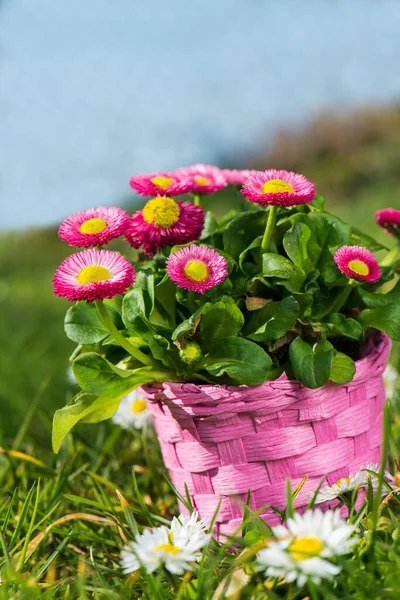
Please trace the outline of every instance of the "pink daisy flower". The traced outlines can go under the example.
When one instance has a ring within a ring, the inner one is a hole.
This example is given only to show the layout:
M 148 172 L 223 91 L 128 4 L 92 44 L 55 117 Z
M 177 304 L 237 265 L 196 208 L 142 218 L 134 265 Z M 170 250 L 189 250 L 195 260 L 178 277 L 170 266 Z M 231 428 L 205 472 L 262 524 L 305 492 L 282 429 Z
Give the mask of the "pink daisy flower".
M 75 254 L 65 259 L 55 273 L 53 280 L 53 290 L 55 295 L 66 298 L 72 302 L 83 300 L 90 302 L 106 298 L 111 298 L 126 291 L 133 283 L 135 278 L 135 271 L 131 264 L 122 256 L 114 252 L 107 250 L 88 249 Z
M 343 246 L 334 254 L 334 260 L 341 272 L 348 277 L 362 281 L 371 282 L 377 281 L 381 276 L 381 271 L 375 256 L 365 248 L 360 246 Z
M 184 176 L 174 172 L 159 172 L 151 174 L 141 174 L 131 178 L 130 181 L 130 186 L 139 194 L 143 196 L 155 196 L 167 194 L 171 196 L 178 196 L 190 192 L 193 187 L 192 178 Z
M 98 208 L 92 208 L 83 212 L 78 212 L 63 221 L 59 229 L 58 236 L 64 241 L 68 242 L 71 246 L 86 247 L 91 247 L 108 243 L 109 241 L 122 235 L 129 224 L 129 215 L 123 210 L 116 207 L 100 207 Z
M 163 196 L 148 201 L 143 210 L 135 213 L 132 217 L 128 228 L 125 233 L 127 242 L 136 249 L 142 247 L 147 255 L 151 256 L 157 252 L 163 247 L 178 244 L 184 244 L 199 239 L 204 225 L 204 210 L 190 202 L 177 202 L 171 198 Z
M 197 194 L 202 194 L 213 193 L 227 186 L 227 182 L 221 170 L 216 166 L 200 164 L 197 164 L 192 166 L 181 168 L 177 170 L 177 173 L 182 176 L 188 176 L 192 178 L 192 184 L 191 191 Z
M 375 214 L 375 219 L 378 225 L 385 229 L 388 234 L 396 237 L 400 237 L 400 211 L 395 209 L 389 208 L 388 208 L 377 211 Z
M 270 169 L 265 171 L 250 171 L 243 181 L 243 185 L 241 192 L 249 201 L 264 205 L 276 205 L 286 207 L 294 205 L 309 203 L 315 198 L 315 190 L 314 185 L 303 175 L 283 170 Z
M 191 245 L 191 246 L 183 248 L 170 255 L 167 261 L 167 270 L 171 280 L 175 282 L 177 286 L 185 289 L 203 294 L 209 289 L 221 283 L 228 276 L 228 267 L 226 259 L 214 250 L 205 246 L 201 246 Z
M 244 179 L 252 172 L 246 169 L 244 170 L 236 170 L 224 169 L 221 171 L 228 184 L 236 186 L 242 186 Z

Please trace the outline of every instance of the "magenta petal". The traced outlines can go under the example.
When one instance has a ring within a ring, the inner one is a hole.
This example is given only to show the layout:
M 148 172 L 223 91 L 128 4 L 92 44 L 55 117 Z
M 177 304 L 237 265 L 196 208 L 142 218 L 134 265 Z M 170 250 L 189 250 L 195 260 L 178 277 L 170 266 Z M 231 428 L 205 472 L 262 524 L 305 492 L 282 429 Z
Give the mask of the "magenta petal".
M 128 287 L 132 285 L 135 279 L 135 271 L 131 264 L 123 257 L 117 253 L 107 250 L 103 250 L 89 249 L 75 254 L 65 259 L 55 273 L 53 280 L 53 290 L 55 295 L 66 298 L 72 302 L 83 300 L 90 302 L 106 298 L 112 298 L 119 294 L 124 293 Z M 77 277 L 84 267 L 99 266 L 106 268 L 110 273 L 110 279 L 87 284 L 83 284 L 78 281 Z
M 190 202 L 185 202 L 177 202 L 180 210 L 179 218 L 177 222 L 169 228 L 165 228 L 145 221 L 143 217 L 142 211 L 138 211 L 131 217 L 129 225 L 125 233 L 126 239 L 129 244 L 135 248 L 143 248 L 144 252 L 149 256 L 153 255 L 163 247 L 183 244 L 200 239 L 204 223 L 204 210 Z
M 341 272 L 348 277 L 362 281 L 369 282 L 376 282 L 381 276 L 381 271 L 375 256 L 370 251 L 363 247 L 359 246 L 343 246 L 334 254 L 334 260 Z M 358 274 L 348 266 L 353 261 L 359 261 L 363 263 L 367 266 L 369 272 L 365 275 Z
M 314 185 L 303 175 L 282 170 L 271 169 L 264 171 L 252 171 L 244 178 L 243 185 L 241 192 L 249 201 L 264 205 L 276 205 L 286 207 L 301 204 L 309 203 L 315 198 L 315 190 Z M 272 180 L 280 180 L 285 182 L 292 186 L 294 192 L 274 192 L 262 193 L 262 187 L 266 182 Z
M 98 208 L 92 208 L 86 211 L 74 213 L 72 216 L 63 221 L 59 229 L 58 235 L 64 241 L 68 242 L 71 246 L 86 247 L 93 247 L 106 244 L 111 240 L 121 236 L 125 231 L 129 223 L 129 216 L 125 211 L 117 207 L 100 207 Z M 101 219 L 107 223 L 107 227 L 102 232 L 91 234 L 85 234 L 80 231 L 80 227 L 84 222 L 96 218 Z
M 171 280 L 175 282 L 177 286 L 188 290 L 203 294 L 209 289 L 221 283 L 228 276 L 228 265 L 226 259 L 214 250 L 206 246 L 201 246 L 191 245 L 171 254 L 167 260 L 167 270 Z M 184 271 L 188 263 L 193 261 L 203 262 L 207 268 L 208 276 L 206 280 L 200 282 L 189 279 Z

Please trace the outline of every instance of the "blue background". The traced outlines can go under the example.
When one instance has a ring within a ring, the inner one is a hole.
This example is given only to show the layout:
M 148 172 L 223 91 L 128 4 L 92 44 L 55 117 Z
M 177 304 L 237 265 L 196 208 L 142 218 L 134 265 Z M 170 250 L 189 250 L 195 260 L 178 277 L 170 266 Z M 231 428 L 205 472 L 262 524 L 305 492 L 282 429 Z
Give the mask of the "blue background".
M 5 0 L 0 6 L 0 128 L 1 132 L 0 181 L 2 216 L 0 228 L 15 228 L 56 222 L 76 210 L 104 204 L 119 204 L 133 196 L 127 182 L 133 173 L 172 168 L 197 161 L 227 163 L 247 159 L 260 146 L 271 142 L 278 126 L 299 126 L 323 109 L 341 110 L 362 104 L 388 102 L 400 97 L 400 3 L 396 0 L 120 0 L 112 2 L 104 0 Z

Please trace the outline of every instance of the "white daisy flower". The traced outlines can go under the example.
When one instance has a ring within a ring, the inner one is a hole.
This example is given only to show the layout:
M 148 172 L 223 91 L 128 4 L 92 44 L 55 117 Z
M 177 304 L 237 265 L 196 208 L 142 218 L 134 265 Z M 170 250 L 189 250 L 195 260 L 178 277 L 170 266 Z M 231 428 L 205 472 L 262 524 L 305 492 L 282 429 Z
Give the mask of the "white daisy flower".
M 269 542 L 267 547 L 259 552 L 258 559 L 258 566 L 265 571 L 265 575 L 273 577 L 284 577 L 287 582 L 297 581 L 298 586 L 303 586 L 309 578 L 317 584 L 323 579 L 331 579 L 340 572 L 340 567 L 332 563 L 330 559 L 349 553 L 357 538 L 352 536 L 354 528 L 342 519 L 337 511 L 329 511 L 323 512 L 318 509 L 314 511 L 307 511 L 304 515 L 296 514 L 291 518 L 287 520 L 286 526 L 280 525 L 272 528 L 274 539 Z
M 339 496 L 347 493 L 351 493 L 354 489 L 358 488 L 365 487 L 369 473 L 363 472 L 361 470 L 354 475 L 352 474 L 348 477 L 341 478 L 337 482 L 330 486 L 325 486 L 320 489 L 315 500 L 315 504 L 331 501 L 335 499 Z
M 392 399 L 395 395 L 396 389 L 396 385 L 398 374 L 395 368 L 388 364 L 383 374 L 383 382 L 386 394 L 386 397 Z
M 171 529 L 163 526 L 144 531 L 142 535 L 136 536 L 135 541 L 125 546 L 121 553 L 121 563 L 124 573 L 127 574 L 137 570 L 142 566 L 150 573 L 163 566 L 170 572 L 178 575 L 193 570 L 192 563 L 201 558 L 201 548 L 209 542 L 210 535 L 205 532 L 206 525 L 203 520 L 196 523 L 197 516 L 195 513 L 190 519 L 181 515 L 171 523 Z
M 331 501 L 344 494 L 353 492 L 353 490 L 368 487 L 368 482 L 370 478 L 374 492 L 378 485 L 378 477 L 368 472 L 368 471 L 372 471 L 375 473 L 379 473 L 380 467 L 377 463 L 371 463 L 361 468 L 356 474 L 352 474 L 347 478 L 342 478 L 331 486 L 325 486 L 320 489 L 317 495 L 315 502 L 316 504 Z M 385 471 L 384 480 L 392 486 L 394 480 L 393 476 L 387 471 Z M 384 494 L 388 492 L 387 488 L 384 486 L 381 492 Z
M 206 522 L 198 517 L 198 512 L 193 512 L 189 517 L 181 514 L 178 518 L 174 517 L 171 523 L 170 529 L 173 534 L 174 543 L 185 543 L 190 540 L 193 545 L 200 548 L 206 545 L 210 539 L 211 535 L 207 533 L 208 526 Z
M 122 399 L 122 400 L 116 413 L 112 418 L 113 422 L 125 429 L 130 429 L 133 427 L 140 430 L 145 424 L 151 422 L 151 415 L 148 409 L 145 400 L 140 396 L 139 391 L 135 390 Z

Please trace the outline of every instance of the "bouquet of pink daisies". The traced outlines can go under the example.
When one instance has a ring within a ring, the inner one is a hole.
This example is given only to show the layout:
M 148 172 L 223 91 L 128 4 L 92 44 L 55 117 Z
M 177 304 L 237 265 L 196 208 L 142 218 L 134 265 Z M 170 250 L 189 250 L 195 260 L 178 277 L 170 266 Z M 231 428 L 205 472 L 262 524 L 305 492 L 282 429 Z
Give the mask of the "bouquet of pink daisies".
M 155 382 L 184 382 L 256 386 L 284 374 L 312 389 L 330 382 L 345 383 L 354 377 L 356 360 L 361 358 L 368 342 L 373 343 L 376 329 L 400 340 L 400 284 L 394 285 L 400 265 L 400 212 L 390 208 L 376 213 L 376 222 L 398 241 L 392 251 L 324 210 L 324 200 L 305 176 L 284 170 L 248 171 L 221 170 L 213 166 L 197 165 L 172 172 L 138 175 L 130 180 L 131 187 L 139 194 L 149 198 L 143 208 L 131 216 L 118 207 L 102 207 L 74 214 L 63 222 L 58 232 L 61 239 L 73 246 L 85 248 L 66 259 L 56 271 L 53 281 L 54 293 L 73 303 L 66 314 L 65 334 L 78 345 L 71 358 L 74 376 L 82 389 L 69 405 L 55 413 L 53 444 L 57 451 L 65 435 L 78 422 L 98 422 L 114 415 L 122 398 L 139 386 Z M 237 206 L 238 189 L 241 193 L 241 205 L 220 219 L 202 206 L 206 194 L 217 204 L 221 192 Z M 126 244 L 126 256 L 103 247 L 120 236 Z

